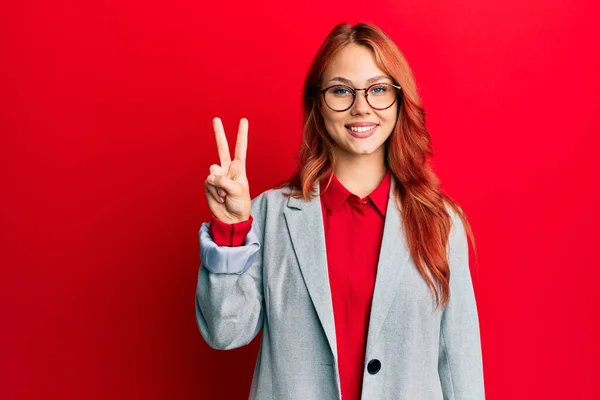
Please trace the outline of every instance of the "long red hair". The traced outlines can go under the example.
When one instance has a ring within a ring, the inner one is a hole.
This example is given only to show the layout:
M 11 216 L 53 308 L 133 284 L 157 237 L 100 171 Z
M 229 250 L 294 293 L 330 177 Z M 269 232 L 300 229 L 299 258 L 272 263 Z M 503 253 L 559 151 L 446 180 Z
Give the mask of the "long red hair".
M 293 191 L 288 196 L 310 200 L 314 197 L 313 188 L 315 183 L 330 175 L 335 161 L 332 150 L 334 143 L 325 130 L 323 118 L 319 110 L 319 90 L 323 73 L 330 62 L 343 47 L 352 43 L 365 46 L 373 52 L 378 67 L 389 75 L 402 89 L 399 96 L 398 117 L 394 130 L 385 144 L 386 151 L 385 162 L 396 181 L 394 194 L 396 205 L 401 214 L 409 248 L 415 264 L 435 296 L 437 306 L 446 306 L 450 297 L 449 283 L 450 273 L 446 250 L 451 226 L 451 218 L 444 204 L 448 205 L 459 215 L 474 248 L 474 238 L 467 217 L 457 203 L 441 190 L 439 181 L 428 160 L 433 155 L 430 135 L 425 126 L 425 117 L 412 72 L 403 55 L 391 39 L 375 25 L 363 23 L 354 26 L 344 23 L 336 26 L 327 37 L 315 56 L 304 83 L 303 96 L 304 121 L 302 146 L 299 151 L 297 168 L 292 177 L 276 187 L 291 187 Z

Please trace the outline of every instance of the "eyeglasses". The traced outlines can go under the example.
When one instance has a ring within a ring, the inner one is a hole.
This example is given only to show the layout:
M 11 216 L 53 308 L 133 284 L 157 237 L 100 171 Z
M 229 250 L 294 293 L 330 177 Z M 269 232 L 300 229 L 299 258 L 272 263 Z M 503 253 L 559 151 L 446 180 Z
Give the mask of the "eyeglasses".
M 326 105 L 333 111 L 342 112 L 351 108 L 356 100 L 356 91 L 364 91 L 366 100 L 370 107 L 376 110 L 385 110 L 392 106 L 396 101 L 401 87 L 399 86 L 387 83 L 377 83 L 366 88 L 360 89 L 351 87 L 344 85 L 334 85 L 326 88 L 320 91 Z

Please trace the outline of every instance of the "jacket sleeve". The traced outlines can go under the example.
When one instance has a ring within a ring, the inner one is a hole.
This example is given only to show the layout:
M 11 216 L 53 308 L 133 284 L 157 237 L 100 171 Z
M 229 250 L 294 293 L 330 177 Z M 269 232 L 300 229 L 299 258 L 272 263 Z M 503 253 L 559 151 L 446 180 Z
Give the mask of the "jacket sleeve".
M 483 400 L 485 396 L 484 389 L 482 356 L 478 315 L 469 266 L 467 237 L 461 220 L 455 212 L 451 212 L 453 223 L 450 234 L 448 251 L 450 272 L 450 299 L 442 314 L 441 322 L 438 370 L 443 393 L 443 400 Z
M 249 344 L 262 328 L 263 320 L 262 256 L 262 223 L 265 203 L 264 195 L 262 194 L 252 201 L 252 226 L 242 245 L 234 247 L 218 246 L 212 239 L 209 233 L 209 223 L 203 223 L 199 232 L 201 264 L 199 269 L 196 293 L 196 318 L 202 336 L 210 347 L 224 350 L 237 348 Z

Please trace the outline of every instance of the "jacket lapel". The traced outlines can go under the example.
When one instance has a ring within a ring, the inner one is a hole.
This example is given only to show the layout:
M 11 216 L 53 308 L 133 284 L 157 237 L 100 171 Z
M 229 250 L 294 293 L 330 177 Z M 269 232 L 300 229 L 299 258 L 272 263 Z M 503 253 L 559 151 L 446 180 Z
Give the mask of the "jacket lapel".
M 318 194 L 309 202 L 299 199 L 289 198 L 287 206 L 283 211 L 297 260 L 300 266 L 301 272 L 310 296 L 322 325 L 337 364 L 337 350 L 332 300 L 329 281 L 323 221 L 318 182 L 313 189 Z
M 401 277 L 406 268 L 410 254 L 407 243 L 403 224 L 401 220 L 401 215 L 396 205 L 394 195 L 395 179 L 392 177 L 382 241 L 377 271 L 376 280 L 371 310 L 367 343 L 367 352 L 376 341 L 384 321 L 394 300 Z
M 318 182 L 313 189 L 317 195 L 309 202 L 289 197 L 284 214 L 294 250 L 307 288 L 331 348 L 334 358 L 337 363 L 337 349 L 332 301 L 329 280 L 322 211 L 319 193 Z M 410 256 L 400 212 L 396 207 L 394 196 L 395 178 L 392 177 L 377 272 L 368 332 L 367 349 L 375 343 L 388 312 L 393 302 L 402 274 L 406 268 L 407 262 Z

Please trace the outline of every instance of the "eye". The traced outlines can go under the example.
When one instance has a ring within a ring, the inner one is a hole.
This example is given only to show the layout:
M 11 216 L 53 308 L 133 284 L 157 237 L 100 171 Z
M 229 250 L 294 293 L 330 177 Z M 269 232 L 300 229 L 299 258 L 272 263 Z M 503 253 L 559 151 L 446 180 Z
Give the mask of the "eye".
M 386 85 L 380 84 L 382 85 L 376 85 L 370 88 L 369 93 L 373 94 L 374 95 L 379 95 L 384 94 L 389 91 L 389 89 Z
M 328 91 L 332 94 L 336 96 L 346 96 L 351 94 L 351 92 L 348 87 L 342 86 L 337 86 L 332 88 Z

